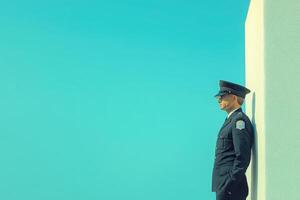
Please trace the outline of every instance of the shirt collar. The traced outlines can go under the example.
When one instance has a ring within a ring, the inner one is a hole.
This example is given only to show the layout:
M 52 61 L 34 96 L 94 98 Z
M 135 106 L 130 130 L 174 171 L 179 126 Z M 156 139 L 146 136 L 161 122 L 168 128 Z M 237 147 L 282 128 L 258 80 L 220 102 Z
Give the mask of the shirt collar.
M 237 108 L 232 111 L 228 114 L 227 119 L 237 110 L 241 108 L 240 107 L 238 108 Z

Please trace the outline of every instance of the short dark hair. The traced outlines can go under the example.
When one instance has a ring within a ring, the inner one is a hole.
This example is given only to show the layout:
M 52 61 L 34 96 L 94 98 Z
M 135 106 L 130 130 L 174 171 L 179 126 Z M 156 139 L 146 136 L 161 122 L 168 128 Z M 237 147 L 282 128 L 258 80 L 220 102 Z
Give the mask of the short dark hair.
M 244 102 L 244 98 L 239 96 L 237 96 L 237 101 L 239 105 L 243 105 Z

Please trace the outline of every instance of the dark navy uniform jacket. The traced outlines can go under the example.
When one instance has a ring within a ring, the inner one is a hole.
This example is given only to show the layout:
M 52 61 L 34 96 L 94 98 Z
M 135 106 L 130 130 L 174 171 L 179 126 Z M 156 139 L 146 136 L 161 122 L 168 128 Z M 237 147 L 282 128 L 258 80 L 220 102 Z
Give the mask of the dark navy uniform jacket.
M 212 191 L 216 192 L 220 192 L 224 191 L 229 192 L 234 191 L 241 184 L 247 184 L 245 173 L 250 162 L 251 154 L 251 148 L 253 144 L 253 140 L 254 136 L 253 131 L 253 127 L 248 117 L 243 112 L 241 108 L 233 112 L 230 116 L 224 123 L 222 127 L 219 132 L 216 146 L 215 155 L 215 159 L 213 171 L 212 182 Z

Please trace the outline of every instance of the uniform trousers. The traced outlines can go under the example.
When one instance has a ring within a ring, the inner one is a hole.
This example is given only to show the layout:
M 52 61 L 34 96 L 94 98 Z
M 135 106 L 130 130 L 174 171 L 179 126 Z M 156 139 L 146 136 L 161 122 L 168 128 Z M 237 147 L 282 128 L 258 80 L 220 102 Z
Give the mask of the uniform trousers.
M 234 190 L 229 193 L 225 191 L 219 192 L 218 190 L 216 193 L 216 200 L 246 200 L 246 198 L 248 195 L 248 187 L 247 183 L 245 184 L 242 183 L 235 187 Z

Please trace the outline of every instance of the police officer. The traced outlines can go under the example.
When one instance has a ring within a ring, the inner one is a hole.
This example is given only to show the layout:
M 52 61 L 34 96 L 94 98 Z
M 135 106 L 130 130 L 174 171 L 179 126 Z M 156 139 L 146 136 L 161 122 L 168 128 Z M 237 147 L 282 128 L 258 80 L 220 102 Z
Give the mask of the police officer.
M 228 113 L 228 115 L 224 123 L 219 132 L 215 152 L 215 159 L 212 180 L 212 191 L 216 193 L 216 200 L 245 200 L 248 194 L 248 185 L 245 173 L 250 162 L 251 154 L 251 150 L 253 143 L 253 127 L 249 119 L 242 110 L 241 107 L 244 101 L 246 94 L 250 93 L 250 90 L 240 85 L 231 82 L 220 80 L 219 84 L 220 88 L 219 92 L 215 96 L 218 100 L 220 108 Z

